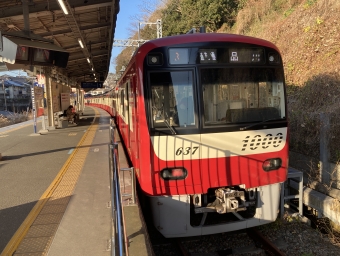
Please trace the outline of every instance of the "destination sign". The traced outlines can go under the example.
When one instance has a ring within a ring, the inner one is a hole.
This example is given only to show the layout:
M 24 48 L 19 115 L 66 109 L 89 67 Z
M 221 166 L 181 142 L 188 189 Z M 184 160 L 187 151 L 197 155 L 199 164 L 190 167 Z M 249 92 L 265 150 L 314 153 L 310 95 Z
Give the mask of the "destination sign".
M 215 63 L 217 62 L 217 58 L 216 49 L 200 49 L 199 52 L 200 59 L 200 63 Z
M 170 48 L 169 51 L 169 62 L 171 65 L 182 64 L 189 64 L 189 49 L 187 48 Z
M 243 48 L 237 49 L 239 48 L 235 48 L 233 49 L 229 49 L 229 57 L 230 63 L 262 63 L 264 62 L 264 58 L 263 49 L 259 48 Z
M 103 82 L 81 82 L 81 88 L 103 88 Z

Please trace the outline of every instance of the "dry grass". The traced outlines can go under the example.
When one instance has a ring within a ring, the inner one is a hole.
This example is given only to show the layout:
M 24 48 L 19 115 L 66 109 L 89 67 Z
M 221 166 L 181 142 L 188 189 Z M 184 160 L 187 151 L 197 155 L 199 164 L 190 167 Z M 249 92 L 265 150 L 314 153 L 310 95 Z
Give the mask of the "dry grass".
M 285 78 L 288 85 L 288 115 L 290 122 L 290 140 L 291 150 L 314 157 L 319 158 L 320 113 L 329 113 L 331 117 L 330 138 L 331 161 L 337 162 L 340 156 L 340 151 L 337 147 L 340 143 L 340 96 L 340 22 L 339 18 L 340 8 L 340 1 L 334 0 L 249 0 L 237 17 L 237 22 L 233 28 L 222 27 L 220 32 L 227 32 L 250 35 L 268 40 L 276 44 L 282 53 L 286 77 Z
M 340 12 L 340 1 L 334 0 L 249 0 L 246 6 L 239 12 L 235 26 L 232 28 L 223 27 L 219 32 L 229 32 L 259 37 L 273 42 L 278 46 L 282 53 L 286 74 L 286 80 L 289 84 L 293 84 L 299 86 L 304 86 L 306 82 L 316 76 L 334 72 L 339 73 L 340 69 L 340 22 L 338 13 Z
M 29 120 L 31 117 L 29 115 L 19 114 L 15 114 L 9 117 L 6 117 L 2 115 L 0 115 L 0 128 L 3 127 L 5 127 L 14 124 L 23 122 Z
M 237 17 L 237 22 L 233 28 L 224 27 L 218 32 L 227 32 L 258 37 L 275 43 L 281 51 L 285 70 L 285 78 L 288 85 L 287 91 L 288 95 L 288 114 L 290 125 L 290 150 L 309 156 L 315 159 L 320 159 L 320 130 L 322 126 L 320 119 L 320 113 L 326 113 L 330 116 L 329 139 L 330 162 L 339 163 L 340 155 L 340 32 L 340 0 L 248 0 L 247 4 Z M 307 171 L 310 186 L 320 181 L 320 166 L 311 165 Z M 332 239 L 336 244 L 340 243 L 338 239 L 339 233 L 334 231 L 335 226 L 317 223 L 317 225 L 326 227 L 329 235 L 337 234 Z M 322 184 L 328 190 L 332 187 L 332 183 L 337 183 L 335 170 L 331 170 L 331 184 Z

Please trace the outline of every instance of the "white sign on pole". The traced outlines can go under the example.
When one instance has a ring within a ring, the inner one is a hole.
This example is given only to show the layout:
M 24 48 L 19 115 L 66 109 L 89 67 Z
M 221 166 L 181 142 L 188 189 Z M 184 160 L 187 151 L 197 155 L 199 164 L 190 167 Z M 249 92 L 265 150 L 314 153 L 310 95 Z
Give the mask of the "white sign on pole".
M 62 111 L 66 110 L 69 107 L 70 103 L 70 93 L 62 93 L 60 94 L 61 100 L 61 105 Z

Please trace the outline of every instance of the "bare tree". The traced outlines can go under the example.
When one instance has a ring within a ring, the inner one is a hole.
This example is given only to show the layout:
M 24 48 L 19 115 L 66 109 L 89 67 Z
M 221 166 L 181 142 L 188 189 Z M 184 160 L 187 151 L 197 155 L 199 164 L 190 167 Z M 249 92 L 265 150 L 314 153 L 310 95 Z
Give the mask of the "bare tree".
M 128 28 L 129 33 L 129 37 L 132 37 L 138 33 L 139 23 L 148 21 L 150 16 L 158 9 L 165 5 L 168 0 L 143 0 L 141 4 L 138 5 L 140 12 L 139 14 L 130 16 L 130 21 L 131 19 L 130 25 Z

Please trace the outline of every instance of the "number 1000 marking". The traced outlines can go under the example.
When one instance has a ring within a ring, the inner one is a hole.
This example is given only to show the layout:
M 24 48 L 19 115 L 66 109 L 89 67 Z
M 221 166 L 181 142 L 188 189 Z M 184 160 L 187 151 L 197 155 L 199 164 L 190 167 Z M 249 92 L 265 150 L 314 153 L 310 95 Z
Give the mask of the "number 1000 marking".
M 176 154 L 177 156 L 182 155 L 187 155 L 191 153 L 193 156 L 199 147 L 180 147 L 176 150 Z

